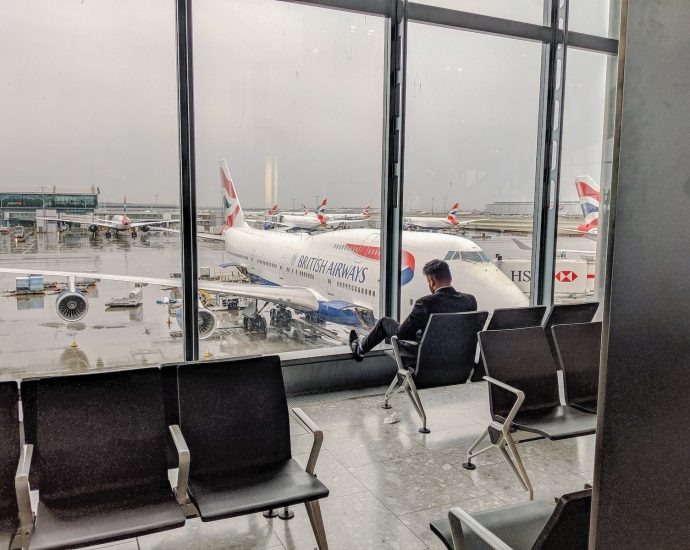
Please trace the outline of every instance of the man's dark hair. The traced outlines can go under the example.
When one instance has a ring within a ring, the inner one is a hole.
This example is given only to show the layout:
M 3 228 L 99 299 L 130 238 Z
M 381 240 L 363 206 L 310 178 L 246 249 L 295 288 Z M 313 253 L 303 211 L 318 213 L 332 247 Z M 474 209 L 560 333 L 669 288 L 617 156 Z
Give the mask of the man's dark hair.
M 424 275 L 432 278 L 437 281 L 450 281 L 452 278 L 450 269 L 448 263 L 439 259 L 433 259 L 426 263 L 423 268 L 423 273 Z

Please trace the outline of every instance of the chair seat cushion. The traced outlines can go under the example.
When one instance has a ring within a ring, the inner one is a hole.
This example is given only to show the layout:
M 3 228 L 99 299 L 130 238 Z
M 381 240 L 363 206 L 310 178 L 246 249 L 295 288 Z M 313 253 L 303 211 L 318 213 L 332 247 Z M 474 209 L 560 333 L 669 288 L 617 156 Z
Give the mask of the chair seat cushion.
M 497 536 L 512 548 L 531 548 L 551 515 L 555 507 L 553 500 L 537 500 L 529 502 L 471 514 L 481 524 Z M 483 550 L 491 548 L 468 526 L 461 520 L 462 528 L 463 544 L 462 548 L 468 550 Z M 450 523 L 448 519 L 432 522 L 431 528 L 450 550 L 454 549 Z
M 316 478 L 310 475 L 293 459 L 275 464 L 232 473 L 197 476 L 190 478 L 189 491 L 193 501 L 199 510 L 202 521 L 231 517 L 314 500 L 328 496 L 329 490 Z
M 155 490 L 151 492 L 142 491 L 126 493 L 93 495 L 88 497 L 74 497 L 46 503 L 39 500 L 34 531 L 31 538 L 30 549 L 34 550 L 68 548 L 74 548 L 99 543 L 109 542 L 183 526 L 185 522 L 185 517 L 171 490 Z
M 517 429 L 540 434 L 549 439 L 555 440 L 586 435 L 595 433 L 596 427 L 596 416 L 576 409 L 572 407 L 560 405 L 547 410 L 519 412 L 512 424 Z M 503 421 L 506 419 L 498 417 Z

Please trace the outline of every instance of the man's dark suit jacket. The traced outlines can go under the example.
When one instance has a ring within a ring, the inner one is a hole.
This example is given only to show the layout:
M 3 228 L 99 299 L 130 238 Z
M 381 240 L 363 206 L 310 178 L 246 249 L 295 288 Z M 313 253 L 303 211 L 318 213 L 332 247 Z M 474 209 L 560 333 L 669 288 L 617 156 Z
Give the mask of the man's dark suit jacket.
M 444 287 L 438 289 L 435 293 L 423 297 L 417 300 L 411 312 L 398 329 L 397 335 L 400 340 L 419 340 L 428 323 L 430 315 L 436 313 L 452 313 L 477 311 L 477 301 L 473 295 L 458 292 L 452 287 Z

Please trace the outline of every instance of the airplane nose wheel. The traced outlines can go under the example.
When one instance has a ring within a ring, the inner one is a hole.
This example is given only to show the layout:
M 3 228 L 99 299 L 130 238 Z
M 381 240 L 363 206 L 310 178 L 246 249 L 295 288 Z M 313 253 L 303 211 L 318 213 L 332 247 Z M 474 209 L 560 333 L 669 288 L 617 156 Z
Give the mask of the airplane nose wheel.
M 136 231 L 132 231 L 131 234 L 132 239 L 136 239 L 137 237 L 137 233 Z

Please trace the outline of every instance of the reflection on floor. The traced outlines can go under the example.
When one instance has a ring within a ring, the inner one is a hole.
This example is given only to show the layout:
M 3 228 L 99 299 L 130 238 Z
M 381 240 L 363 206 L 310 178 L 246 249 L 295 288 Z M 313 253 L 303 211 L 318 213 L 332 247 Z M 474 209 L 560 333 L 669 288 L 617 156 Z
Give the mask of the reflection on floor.
M 452 506 L 459 505 L 470 511 L 499 507 L 528 499 L 497 451 L 491 451 L 476 459 L 477 469 L 471 472 L 461 468 L 467 449 L 486 426 L 488 418 L 488 396 L 485 382 L 420 391 L 427 412 L 430 435 L 418 434 L 419 421 L 405 396 L 396 396 L 391 410 L 379 409 L 380 397 L 366 397 L 303 407 L 325 432 L 324 445 L 317 466 L 317 473 L 332 492 L 321 504 L 330 549 L 356 550 L 444 548 L 428 529 L 429 521 L 443 517 Z M 238 549 L 310 549 L 316 547 L 304 506 L 294 507 L 295 517 L 289 521 L 265 519 L 261 514 L 203 524 L 197 519 L 188 520 L 186 527 L 104 547 L 117 550 Z M 521 443 L 519 449 L 535 489 L 535 498 L 549 499 L 567 492 L 581 489 L 592 477 L 594 454 L 594 436 L 557 442 L 541 441 Z M 292 450 L 297 460 L 305 465 L 312 439 L 296 422 L 292 422 Z M 400 422 L 386 425 L 384 418 L 396 410 L 402 414 Z

